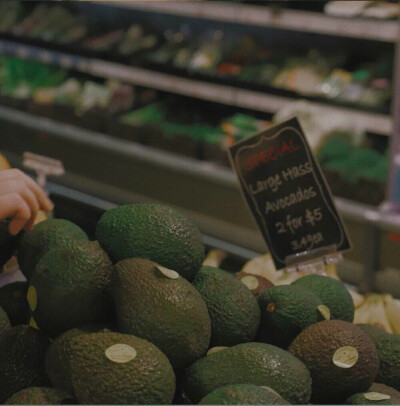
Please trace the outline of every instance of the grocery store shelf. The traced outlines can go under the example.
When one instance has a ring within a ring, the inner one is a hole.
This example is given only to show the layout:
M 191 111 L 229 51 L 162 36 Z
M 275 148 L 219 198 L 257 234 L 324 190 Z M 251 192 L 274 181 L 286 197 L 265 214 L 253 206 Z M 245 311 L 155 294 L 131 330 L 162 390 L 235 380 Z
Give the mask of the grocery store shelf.
M 380 219 L 381 215 L 379 209 L 373 206 L 366 205 L 362 203 L 356 202 L 346 199 L 335 197 L 335 203 L 338 210 L 346 219 L 362 223 L 372 222 L 376 222 Z
M 398 37 L 399 25 L 397 21 L 384 21 L 369 19 L 340 18 L 327 15 L 322 13 L 294 10 L 276 9 L 265 6 L 249 5 L 218 1 L 190 1 L 186 2 L 178 1 L 108 1 L 97 3 L 117 7 L 129 8 L 138 10 L 171 14 L 181 16 L 215 20 L 233 23 L 246 24 L 307 32 L 389 42 L 396 42 Z
M 70 54 L 46 49 L 12 41 L 4 40 L 0 40 L 0 53 L 16 57 L 27 59 L 32 59 L 40 61 L 46 64 L 54 64 L 66 69 L 74 69 L 83 72 L 88 72 L 90 59 Z
M 232 87 L 188 79 L 149 70 L 141 68 L 128 66 L 121 64 L 95 59 L 89 63 L 89 73 L 99 77 L 118 78 L 132 84 L 145 86 L 165 91 L 230 105 L 239 105 L 238 98 L 238 90 Z
M 323 103 L 312 102 L 308 101 L 308 105 L 312 108 L 318 109 L 323 114 L 336 114 L 341 116 L 340 119 L 346 120 L 359 129 L 360 129 L 384 135 L 390 135 L 392 132 L 392 119 L 389 115 L 366 112 L 355 109 L 336 106 Z M 264 93 L 242 89 L 236 91 L 236 105 L 239 107 L 261 111 L 271 112 L 275 112 L 296 101 L 291 98 L 272 95 Z
M 51 194 L 63 197 L 86 205 L 100 210 L 105 211 L 110 210 L 118 206 L 116 203 L 104 200 L 94 196 L 76 190 L 53 182 L 47 182 L 46 186 L 46 190 Z
M 400 233 L 400 215 L 397 213 L 388 213 L 382 212 L 378 218 L 377 219 L 377 224 L 379 228 L 391 233 Z
M 167 74 L 148 70 L 100 60 L 92 60 L 89 64 L 89 72 L 94 75 L 111 78 L 118 78 L 135 85 L 141 85 L 183 95 L 248 109 L 270 113 L 274 113 L 294 102 L 295 99 L 260 92 L 203 82 L 179 77 Z M 392 130 L 392 121 L 389 115 L 366 112 L 354 109 L 313 102 L 308 102 L 309 106 L 317 109 L 322 113 L 339 114 L 343 120 L 347 120 L 359 128 L 380 134 L 389 135 Z
M 223 184 L 236 185 L 236 180 L 234 174 L 230 170 L 208 162 L 204 162 L 165 151 L 163 151 L 100 133 L 84 129 L 27 113 L 0 106 L 0 119 L 6 120 L 31 129 L 47 133 L 56 138 L 65 139 L 81 144 L 103 149 L 114 152 L 121 156 L 127 156 L 144 163 L 149 163 L 155 166 L 182 173 L 199 178 L 210 180 L 214 183 Z
M 120 139 L 107 135 L 61 123 L 45 118 L 35 116 L 31 114 L 0 106 L 0 120 L 6 120 L 31 129 L 49 134 L 53 137 L 92 147 L 114 152 L 120 156 L 126 156 L 140 163 L 149 164 L 163 170 L 182 174 L 186 177 L 196 178 L 214 185 L 222 186 L 228 189 L 238 191 L 239 187 L 235 176 L 232 170 L 208 162 L 200 161 L 169 152 L 156 149 Z M 340 213 L 346 219 L 362 223 L 374 223 L 381 229 L 400 232 L 400 216 L 386 213 L 374 207 L 340 198 L 335 198 L 336 205 Z
M 137 10 L 170 14 L 181 16 L 208 19 L 213 19 L 219 21 L 233 22 L 240 23 L 240 12 L 242 9 L 241 5 L 230 2 L 227 5 L 220 1 L 216 1 L 204 3 L 200 0 L 196 1 L 184 1 L 180 0 L 174 1 L 131 1 L 96 1 L 93 3 L 115 7 L 126 8 Z
M 73 69 L 96 76 L 110 78 L 117 78 L 131 84 L 143 86 L 209 101 L 270 113 L 274 113 L 292 103 L 295 99 L 221 85 L 183 78 L 168 74 L 101 60 L 84 58 L 69 54 L 51 51 L 41 48 L 4 40 L 0 40 L 0 52 L 10 55 L 37 60 L 58 65 L 65 68 Z M 351 122 L 358 128 L 379 134 L 388 135 L 392 133 L 392 118 L 388 115 L 365 112 L 355 109 L 313 102 L 309 102 L 310 107 L 318 108 L 323 113 L 340 114 L 343 119 Z

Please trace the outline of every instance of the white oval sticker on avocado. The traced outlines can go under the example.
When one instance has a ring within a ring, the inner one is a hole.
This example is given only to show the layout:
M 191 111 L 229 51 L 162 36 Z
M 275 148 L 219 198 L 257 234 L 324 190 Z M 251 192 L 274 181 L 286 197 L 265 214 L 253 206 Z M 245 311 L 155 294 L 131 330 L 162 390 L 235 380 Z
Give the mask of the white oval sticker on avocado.
M 132 347 L 128 345 L 124 344 L 116 344 L 106 349 L 105 354 L 108 359 L 113 362 L 118 363 L 126 363 L 130 361 L 135 358 L 137 354 L 135 349 Z
M 258 280 L 255 276 L 251 275 L 245 275 L 241 280 L 242 283 L 247 286 L 250 290 L 254 290 L 258 288 L 259 285 L 259 281 Z
M 356 348 L 349 346 L 345 346 L 338 349 L 337 349 L 332 358 L 334 364 L 338 367 L 347 369 L 350 368 L 356 364 L 359 356 Z
M 214 347 L 210 349 L 209 349 L 206 355 L 210 355 L 214 353 L 216 353 L 225 349 L 229 348 L 230 347 L 220 346 L 216 346 L 218 347 Z
M 374 401 L 387 400 L 391 398 L 389 395 L 377 392 L 369 392 L 364 394 L 364 398 L 368 400 Z
M 31 310 L 32 311 L 34 312 L 36 310 L 37 306 L 37 292 L 34 286 L 32 285 L 30 286 L 29 287 L 27 293 L 27 301 Z
M 319 305 L 317 308 L 318 310 L 324 318 L 326 320 L 330 320 L 330 310 L 327 306 L 323 305 Z
M 161 266 L 159 265 L 157 265 L 157 269 L 165 276 L 171 279 L 177 279 L 179 278 L 179 274 L 175 271 L 169 269 Z

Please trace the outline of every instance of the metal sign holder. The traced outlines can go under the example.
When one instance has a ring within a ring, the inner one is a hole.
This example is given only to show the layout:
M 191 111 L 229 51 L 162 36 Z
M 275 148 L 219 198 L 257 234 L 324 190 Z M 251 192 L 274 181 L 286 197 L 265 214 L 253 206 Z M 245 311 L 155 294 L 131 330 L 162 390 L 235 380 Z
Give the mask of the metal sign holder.
M 23 166 L 36 172 L 38 184 L 44 189 L 46 186 L 47 176 L 61 176 L 65 174 L 65 170 L 62 161 L 29 152 L 24 152 L 23 157 Z
M 290 273 L 293 272 L 304 271 L 307 273 L 314 273 L 324 275 L 326 275 L 325 270 L 325 266 L 330 264 L 337 263 L 343 259 L 342 253 L 337 251 L 336 245 L 332 245 L 323 247 L 309 251 L 305 251 L 297 254 L 288 256 L 285 261 L 286 263 L 286 272 Z

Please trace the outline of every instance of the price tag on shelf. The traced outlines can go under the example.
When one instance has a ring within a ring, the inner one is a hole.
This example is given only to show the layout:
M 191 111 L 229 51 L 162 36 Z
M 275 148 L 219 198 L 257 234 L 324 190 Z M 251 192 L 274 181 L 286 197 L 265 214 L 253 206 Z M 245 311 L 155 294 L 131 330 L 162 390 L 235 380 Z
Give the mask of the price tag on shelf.
M 33 170 L 37 173 L 37 181 L 39 185 L 45 189 L 47 176 L 60 176 L 64 175 L 65 171 L 63 164 L 60 160 L 58 160 L 29 152 L 24 152 L 23 157 L 23 167 Z
M 239 181 L 243 195 L 269 248 L 277 269 L 301 269 L 301 264 L 309 264 L 321 262 L 334 262 L 341 257 L 340 252 L 351 247 L 340 217 L 336 209 L 330 192 L 316 160 L 313 156 L 298 120 L 294 118 L 235 144 L 229 150 L 230 159 Z

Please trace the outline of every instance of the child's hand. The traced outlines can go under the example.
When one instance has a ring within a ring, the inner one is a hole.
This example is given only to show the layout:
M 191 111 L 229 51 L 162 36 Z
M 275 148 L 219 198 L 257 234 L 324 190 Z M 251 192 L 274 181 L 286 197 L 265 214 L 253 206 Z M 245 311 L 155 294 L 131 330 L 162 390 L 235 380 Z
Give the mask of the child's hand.
M 41 209 L 45 211 L 51 211 L 54 206 L 43 190 L 28 176 L 18 169 L 0 170 L 0 219 L 4 219 L 10 217 L 12 218 L 9 228 L 10 234 L 17 235 L 22 229 L 31 230 L 33 227 L 37 212 Z

